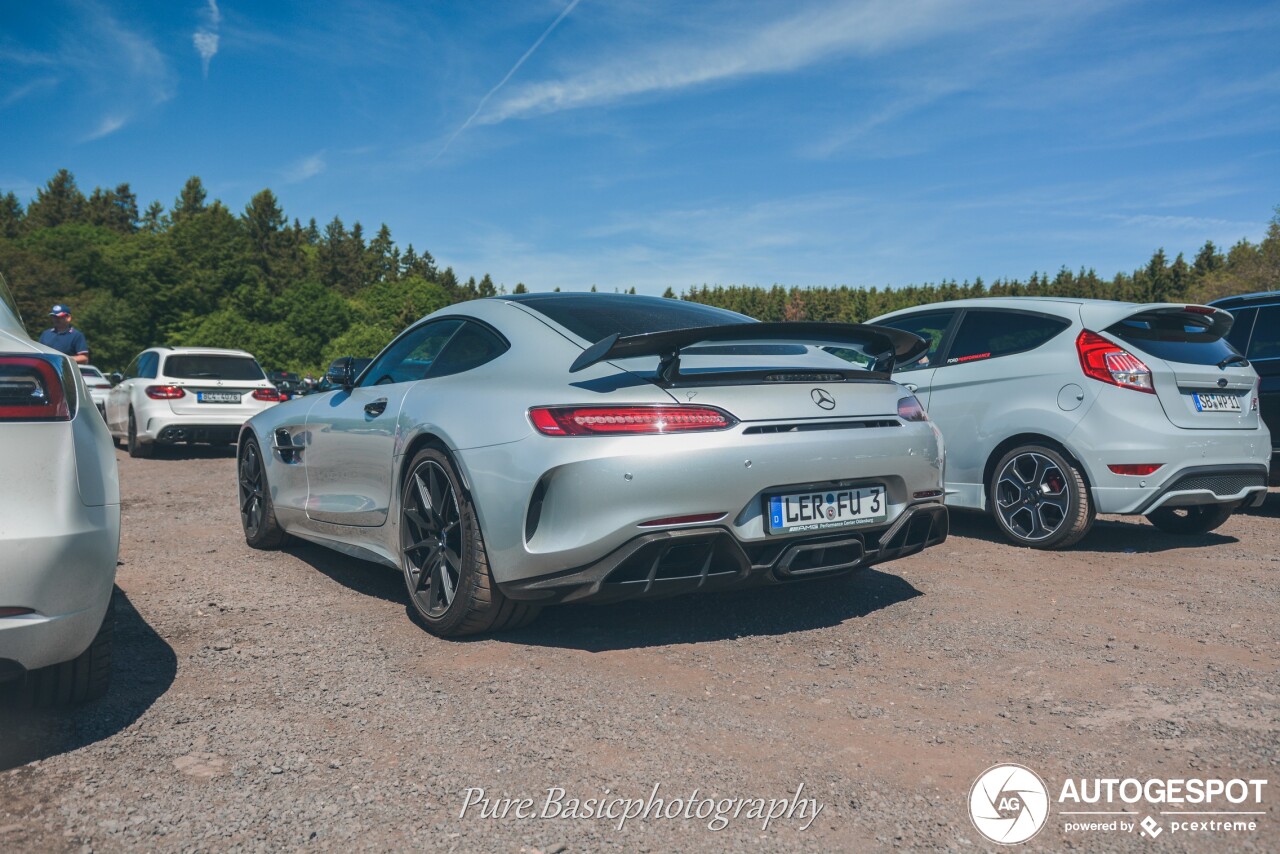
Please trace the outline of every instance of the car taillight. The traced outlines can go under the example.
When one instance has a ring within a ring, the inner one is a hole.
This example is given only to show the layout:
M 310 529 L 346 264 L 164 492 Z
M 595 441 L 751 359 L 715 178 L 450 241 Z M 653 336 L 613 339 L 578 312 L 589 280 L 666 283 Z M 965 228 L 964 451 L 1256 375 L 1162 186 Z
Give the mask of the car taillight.
M 1109 470 L 1118 475 L 1137 476 L 1143 476 L 1150 475 L 1163 466 L 1163 464 L 1108 464 Z
M 262 388 L 253 391 L 252 396 L 255 400 L 264 401 L 278 402 L 284 399 L 281 394 L 277 389 L 271 388 Z
M 65 391 L 64 382 L 54 364 L 42 357 L 5 355 L 0 357 L 0 421 L 69 421 L 73 413 L 73 406 Z
M 1118 345 L 1089 330 L 1083 330 L 1077 338 L 1076 345 L 1082 368 L 1086 376 L 1120 387 L 1154 394 L 1153 378 L 1149 367 L 1139 359 Z
M 1261 377 L 1258 377 L 1255 387 L 1250 406 L 1250 412 L 1259 412 L 1259 399 L 1261 392 Z
M 550 436 L 611 435 L 618 434 L 663 434 L 727 429 L 737 423 L 728 413 L 712 407 L 680 405 L 646 406 L 538 407 L 530 410 L 530 420 L 540 433 Z
M 145 392 L 147 396 L 153 399 L 160 400 L 176 399 L 181 398 L 185 395 L 185 391 L 180 387 L 169 385 L 154 385 L 146 387 Z
M 917 422 L 929 420 L 926 412 L 916 397 L 914 395 L 898 399 L 897 408 L 898 416 L 904 420 Z

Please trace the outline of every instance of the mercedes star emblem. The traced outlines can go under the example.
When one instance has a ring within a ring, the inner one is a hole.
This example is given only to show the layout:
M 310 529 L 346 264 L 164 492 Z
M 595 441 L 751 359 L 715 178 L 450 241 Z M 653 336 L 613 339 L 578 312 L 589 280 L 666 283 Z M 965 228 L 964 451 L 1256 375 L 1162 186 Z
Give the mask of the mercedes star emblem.
M 816 388 L 811 391 L 811 397 L 815 403 L 821 408 L 827 410 L 834 409 L 836 404 L 834 397 L 824 389 L 820 388 Z

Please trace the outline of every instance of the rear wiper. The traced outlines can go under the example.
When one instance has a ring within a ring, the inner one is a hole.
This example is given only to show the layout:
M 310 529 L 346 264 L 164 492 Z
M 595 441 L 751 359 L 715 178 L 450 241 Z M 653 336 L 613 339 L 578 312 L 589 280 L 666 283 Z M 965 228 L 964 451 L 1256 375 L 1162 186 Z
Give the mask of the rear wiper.
M 1242 355 L 1232 353 L 1216 364 L 1219 369 L 1224 369 L 1228 366 L 1234 364 L 1239 364 L 1246 367 L 1250 365 L 1249 361 Z

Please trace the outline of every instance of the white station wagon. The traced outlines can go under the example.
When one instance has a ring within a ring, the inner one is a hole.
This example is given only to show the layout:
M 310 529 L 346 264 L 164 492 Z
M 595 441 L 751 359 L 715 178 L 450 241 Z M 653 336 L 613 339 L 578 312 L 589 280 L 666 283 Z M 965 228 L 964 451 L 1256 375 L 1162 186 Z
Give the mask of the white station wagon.
M 142 352 L 130 364 L 107 398 L 106 419 L 113 438 L 124 441 L 132 457 L 151 457 L 157 444 L 198 443 L 235 445 L 241 426 L 251 417 L 280 401 L 281 395 L 252 355 L 240 350 L 186 347 L 155 347 Z

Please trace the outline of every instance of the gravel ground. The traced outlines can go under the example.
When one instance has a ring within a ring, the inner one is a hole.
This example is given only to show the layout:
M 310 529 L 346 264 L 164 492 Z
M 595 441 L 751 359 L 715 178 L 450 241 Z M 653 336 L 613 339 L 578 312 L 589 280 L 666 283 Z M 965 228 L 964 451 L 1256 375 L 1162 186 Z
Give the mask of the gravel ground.
M 256 553 L 244 545 L 236 512 L 232 452 L 196 449 L 148 461 L 119 457 L 124 497 L 115 675 L 108 699 L 68 713 L 27 718 L 8 706 L 0 721 L 0 849 L 37 851 L 198 850 L 682 851 L 987 850 L 965 809 L 977 774 L 997 762 L 1022 762 L 1047 779 L 1053 797 L 1065 777 L 1269 778 L 1257 831 L 1231 836 L 1066 833 L 1057 814 L 1025 849 L 1280 851 L 1276 787 L 1280 745 L 1277 604 L 1280 587 L 1280 492 L 1210 535 L 1185 539 L 1162 536 L 1143 520 L 1105 518 L 1074 552 L 1046 555 L 1003 545 L 985 518 L 953 514 L 953 537 L 939 548 L 842 580 L 708 597 L 547 610 L 534 625 L 511 634 L 462 642 L 437 640 L 411 621 L 399 574 L 296 542 L 281 553 Z M 458 815 L 472 787 L 489 797 L 532 798 L 539 811 L 553 786 L 569 798 L 648 798 L 656 784 L 661 798 L 764 798 L 813 797 L 824 807 L 816 819 L 737 819 L 715 832 L 699 818 L 609 820 Z

